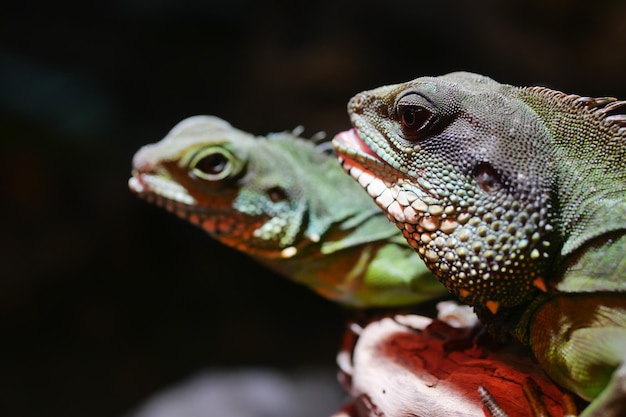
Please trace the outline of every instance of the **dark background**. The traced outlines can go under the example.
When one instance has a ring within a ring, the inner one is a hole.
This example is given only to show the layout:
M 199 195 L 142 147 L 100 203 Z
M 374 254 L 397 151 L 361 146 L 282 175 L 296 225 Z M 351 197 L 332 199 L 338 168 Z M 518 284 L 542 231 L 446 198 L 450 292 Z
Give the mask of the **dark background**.
M 132 409 L 158 390 L 175 383 L 201 369 L 264 366 L 287 370 L 305 366 L 333 367 L 345 315 L 341 309 L 301 287 L 269 273 L 240 254 L 218 245 L 199 230 L 135 198 L 127 189 L 132 155 L 141 145 L 159 140 L 178 121 L 193 114 L 215 114 L 256 135 L 303 125 L 309 135 L 321 130 L 332 134 L 349 127 L 345 104 L 354 93 L 381 85 L 457 70 L 480 72 L 502 82 L 521 85 L 541 84 L 575 94 L 626 97 L 626 3 L 622 1 L 452 1 L 212 1 L 135 0 L 100 2 L 23 2 L 3 6 L 0 29 L 0 188 L 0 416 L 118 416 Z

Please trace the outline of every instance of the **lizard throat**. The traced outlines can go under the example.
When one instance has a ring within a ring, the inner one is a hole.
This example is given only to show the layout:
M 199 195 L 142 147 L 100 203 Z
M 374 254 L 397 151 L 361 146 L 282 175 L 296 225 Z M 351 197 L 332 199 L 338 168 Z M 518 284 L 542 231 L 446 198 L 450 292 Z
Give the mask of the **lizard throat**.
M 397 171 L 392 172 L 386 163 L 360 150 L 367 145 L 358 142 L 358 135 L 349 133 L 338 135 L 334 141 L 339 161 L 345 172 L 360 184 L 401 231 L 403 235 L 427 266 L 450 291 L 463 301 L 473 305 L 484 306 L 494 314 L 502 307 L 511 307 L 519 304 L 536 289 L 546 291 L 544 282 L 541 277 L 542 263 L 547 257 L 539 237 L 529 231 L 539 231 L 535 216 L 529 216 L 512 202 L 508 210 L 478 210 L 479 203 L 461 204 L 456 196 L 440 196 L 423 177 L 407 178 Z

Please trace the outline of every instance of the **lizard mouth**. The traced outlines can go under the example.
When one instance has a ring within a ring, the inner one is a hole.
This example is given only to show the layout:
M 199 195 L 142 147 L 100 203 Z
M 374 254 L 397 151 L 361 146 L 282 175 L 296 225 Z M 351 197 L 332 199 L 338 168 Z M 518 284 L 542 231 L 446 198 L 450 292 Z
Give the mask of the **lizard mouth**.
M 364 141 L 358 133 L 356 129 L 353 128 L 346 131 L 341 132 L 334 137 L 333 141 L 333 145 L 337 153 L 339 161 L 344 171 L 356 180 L 368 193 L 373 199 L 379 197 L 384 188 L 388 188 L 392 187 L 392 183 L 387 183 L 372 173 L 376 171 L 380 172 L 387 165 Z M 374 166 L 378 169 L 373 170 Z
M 356 153 L 367 155 L 376 159 L 380 159 L 371 149 L 371 148 L 366 145 L 361 137 L 358 133 L 355 128 L 353 128 L 346 131 L 341 132 L 334 137 L 333 141 L 335 146 L 344 152 L 348 152 L 348 148 L 352 150 Z
M 189 194 L 185 188 L 173 181 L 170 181 L 158 175 L 152 175 L 148 173 L 143 173 L 133 169 L 132 175 L 128 182 L 129 189 L 140 197 L 145 199 L 149 202 L 165 208 L 170 211 L 176 211 L 176 209 L 183 209 L 186 207 L 192 206 L 197 203 L 194 198 Z
M 128 182 L 129 189 L 140 198 L 177 216 L 201 228 L 214 237 L 233 234 L 233 222 L 227 220 L 231 217 L 230 210 L 219 210 L 215 208 L 209 210 L 201 205 L 201 203 L 192 196 L 185 187 L 157 173 L 145 172 L 135 168 Z
M 410 181 L 403 177 L 401 173 L 386 162 L 373 151 L 354 128 L 337 134 L 332 141 L 340 163 L 345 172 L 358 182 L 376 203 L 399 228 L 403 230 L 404 224 L 423 225 L 427 228 L 432 228 L 433 220 L 436 213 L 428 213 L 428 206 L 427 201 L 436 201 L 436 197 L 426 190 L 411 186 Z

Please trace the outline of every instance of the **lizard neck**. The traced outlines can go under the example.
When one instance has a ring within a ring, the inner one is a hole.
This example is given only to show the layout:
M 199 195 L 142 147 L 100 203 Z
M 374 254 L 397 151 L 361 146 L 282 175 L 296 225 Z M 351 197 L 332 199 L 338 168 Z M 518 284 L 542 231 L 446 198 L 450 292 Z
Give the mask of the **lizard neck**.
M 613 109 L 621 106 L 613 99 L 595 99 L 569 95 L 540 87 L 520 88 L 520 95 L 523 101 L 534 110 L 545 124 L 553 140 L 552 158 L 554 162 L 555 180 L 554 187 L 555 199 L 558 203 L 559 220 L 558 225 L 563 241 L 561 256 L 566 257 L 572 254 L 586 243 L 603 235 L 626 229 L 626 135 L 626 127 L 610 117 L 609 112 Z

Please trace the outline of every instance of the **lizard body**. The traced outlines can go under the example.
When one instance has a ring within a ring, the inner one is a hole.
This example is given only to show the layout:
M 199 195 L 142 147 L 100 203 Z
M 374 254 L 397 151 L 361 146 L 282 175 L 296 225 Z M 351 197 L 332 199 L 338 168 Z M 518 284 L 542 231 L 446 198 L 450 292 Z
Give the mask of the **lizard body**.
M 318 143 L 289 132 L 273 133 L 265 137 L 258 137 L 234 128 L 227 122 L 214 116 L 194 116 L 180 122 L 160 142 L 142 147 L 135 155 L 133 161 L 133 175 L 129 181 L 129 188 L 141 197 L 204 229 L 209 235 L 226 245 L 245 253 L 264 265 L 293 280 L 309 287 L 327 298 L 351 307 L 376 307 L 417 303 L 443 295 L 445 291 L 412 251 L 395 227 L 338 165 L 329 142 Z
M 473 306 L 481 321 L 496 335 L 510 335 L 529 346 L 544 369 L 556 382 L 591 402 L 582 415 L 590 416 L 613 410 L 615 416 L 626 410 L 626 116 L 615 112 L 626 103 L 612 98 L 593 98 L 570 95 L 542 87 L 515 87 L 475 74 L 460 72 L 438 77 L 424 77 L 400 84 L 385 86 L 355 95 L 347 106 L 354 129 L 338 134 L 333 141 L 345 171 L 355 178 L 395 224 L 442 283 L 461 300 Z

